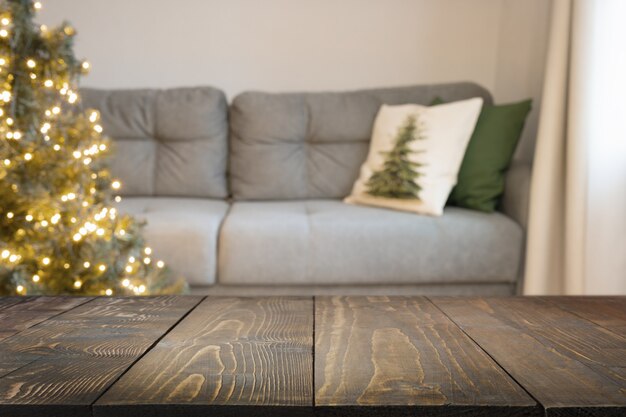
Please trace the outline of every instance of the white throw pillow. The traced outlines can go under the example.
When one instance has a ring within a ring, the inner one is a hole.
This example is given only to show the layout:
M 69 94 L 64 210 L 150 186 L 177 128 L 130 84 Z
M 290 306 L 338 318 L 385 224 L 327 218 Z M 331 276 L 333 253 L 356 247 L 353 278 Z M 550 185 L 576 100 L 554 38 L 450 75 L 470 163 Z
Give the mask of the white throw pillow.
M 445 204 L 452 189 L 457 181 L 457 177 L 467 146 L 476 124 L 483 102 L 481 98 L 471 99 L 429 107 L 421 105 L 411 104 L 393 106 L 383 105 L 380 109 L 374 124 L 368 157 L 361 168 L 360 175 L 354 186 L 351 194 L 344 201 L 348 203 L 378 206 L 436 216 L 442 215 Z

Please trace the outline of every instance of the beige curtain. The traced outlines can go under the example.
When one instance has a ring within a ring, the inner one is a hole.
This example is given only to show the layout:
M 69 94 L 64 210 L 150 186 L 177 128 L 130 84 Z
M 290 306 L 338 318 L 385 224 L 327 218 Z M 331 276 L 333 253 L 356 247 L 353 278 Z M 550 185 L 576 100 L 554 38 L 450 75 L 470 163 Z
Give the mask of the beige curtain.
M 623 22 L 626 17 L 626 0 L 553 0 L 552 22 L 531 190 L 526 267 L 524 294 L 607 294 L 626 293 L 626 128 L 626 83 L 626 32 Z

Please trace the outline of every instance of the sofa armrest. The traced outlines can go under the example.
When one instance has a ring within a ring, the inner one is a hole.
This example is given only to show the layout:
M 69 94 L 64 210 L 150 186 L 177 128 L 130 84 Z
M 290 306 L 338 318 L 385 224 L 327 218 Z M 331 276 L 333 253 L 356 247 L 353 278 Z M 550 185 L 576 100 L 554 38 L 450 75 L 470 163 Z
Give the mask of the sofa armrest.
M 507 215 L 517 222 L 526 230 L 528 218 L 530 190 L 531 170 L 531 164 L 523 162 L 514 162 L 507 173 L 505 181 L 505 190 L 502 201 L 502 211 Z

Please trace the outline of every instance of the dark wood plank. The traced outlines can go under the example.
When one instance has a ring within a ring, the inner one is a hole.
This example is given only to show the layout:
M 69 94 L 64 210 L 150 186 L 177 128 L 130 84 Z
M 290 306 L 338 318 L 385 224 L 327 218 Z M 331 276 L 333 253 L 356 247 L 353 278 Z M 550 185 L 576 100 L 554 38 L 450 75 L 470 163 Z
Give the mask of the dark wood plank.
M 17 416 L 40 416 L 55 417 L 91 416 L 91 404 L 135 361 L 186 314 L 201 301 L 203 297 L 169 297 L 130 298 L 97 298 L 67 312 L 51 318 L 0 343 L 1 357 L 15 369 L 0 378 L 0 415 Z
M 31 299 L 36 297 L 28 296 L 3 296 L 1 297 L 0 298 L 0 311 L 5 308 L 24 302 L 26 300 Z
M 92 299 L 92 297 L 7 297 L 0 299 L 0 341 L 5 339 L 61 313 L 81 305 Z
M 311 298 L 262 297 L 258 298 L 214 298 L 208 297 L 200 305 L 125 374 L 94 406 L 94 416 L 135 417 L 138 413 L 153 416 L 248 416 L 307 415 L 312 412 L 312 361 L 313 307 Z
M 315 404 L 328 414 L 346 415 L 503 416 L 520 416 L 541 415 L 537 404 L 503 370 L 437 308 L 424 297 L 317 297 L 316 302 L 315 327 Z
M 624 367 L 626 363 L 626 340 L 615 334 L 586 320 L 565 311 L 541 299 L 516 297 L 490 298 L 441 298 L 431 299 L 440 308 L 517 380 L 532 395 L 544 406 L 547 416 L 626 416 L 626 385 L 624 381 Z
M 619 386 L 626 387 L 626 338 L 622 337 L 607 329 L 558 307 L 544 299 L 527 297 L 522 298 L 491 299 L 492 308 L 499 313 L 502 320 L 507 320 L 525 330 L 544 345 L 556 350 L 561 354 L 583 363 L 600 375 L 612 380 Z
M 603 297 L 597 296 L 593 297 L 573 296 L 567 297 L 542 297 L 545 299 L 562 308 L 612 331 L 622 336 L 626 336 L 626 297 Z

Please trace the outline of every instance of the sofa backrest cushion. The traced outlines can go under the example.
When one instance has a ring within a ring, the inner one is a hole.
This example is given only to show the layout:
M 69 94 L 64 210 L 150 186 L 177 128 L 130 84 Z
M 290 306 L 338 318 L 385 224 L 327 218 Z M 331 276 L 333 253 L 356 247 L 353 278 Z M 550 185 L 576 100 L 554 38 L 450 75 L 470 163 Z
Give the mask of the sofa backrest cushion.
M 110 167 L 113 176 L 120 179 L 123 185 L 122 194 L 138 196 L 176 196 L 224 198 L 228 195 L 226 174 L 228 141 L 227 102 L 224 94 L 219 90 L 207 87 L 160 90 L 111 90 L 81 89 L 82 107 L 99 110 L 105 134 L 114 139 L 114 154 Z
M 482 97 L 486 106 L 492 104 L 492 99 L 487 89 L 472 83 L 453 83 L 345 92 L 313 93 L 280 93 L 245 92 L 234 98 L 230 111 L 230 184 L 233 197 L 239 200 L 326 198 L 342 198 L 348 195 L 359 173 L 359 169 L 367 155 L 374 120 L 382 104 L 394 105 L 411 103 L 428 104 L 437 96 L 448 102 L 475 97 Z

